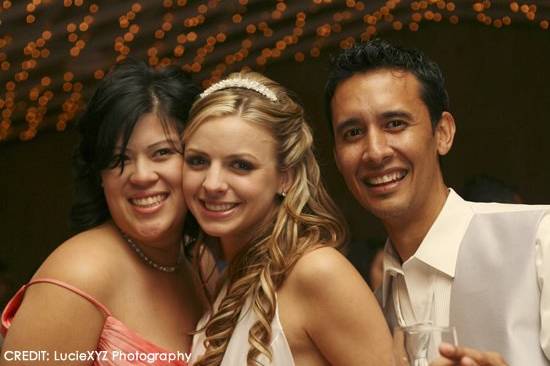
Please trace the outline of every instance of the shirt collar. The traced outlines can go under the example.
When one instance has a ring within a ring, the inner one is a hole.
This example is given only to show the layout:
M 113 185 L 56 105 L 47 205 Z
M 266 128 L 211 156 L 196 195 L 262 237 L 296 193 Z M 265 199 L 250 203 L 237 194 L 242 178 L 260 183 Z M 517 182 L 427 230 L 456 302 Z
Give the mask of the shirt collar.
M 453 278 L 455 274 L 456 262 L 459 248 L 467 228 L 474 213 L 468 204 L 453 190 L 449 188 L 449 194 L 443 208 L 420 245 L 414 256 L 418 259 Z
M 391 279 L 398 274 L 403 274 L 403 272 L 400 261 L 399 257 L 393 248 L 393 247 L 389 238 L 385 242 L 383 257 L 383 271 L 382 294 L 382 307 L 385 308 L 386 306 L 386 300 L 389 294 L 391 287 Z
M 418 248 L 413 257 L 419 260 L 452 278 L 454 278 L 459 247 L 473 214 L 473 213 L 467 202 L 462 199 L 453 189 L 449 189 L 449 193 L 442 209 Z M 382 305 L 385 306 L 386 300 L 389 293 L 391 277 L 399 273 L 403 274 L 402 265 L 399 257 L 395 251 L 389 239 L 387 239 L 384 251 L 384 272 L 382 288 Z

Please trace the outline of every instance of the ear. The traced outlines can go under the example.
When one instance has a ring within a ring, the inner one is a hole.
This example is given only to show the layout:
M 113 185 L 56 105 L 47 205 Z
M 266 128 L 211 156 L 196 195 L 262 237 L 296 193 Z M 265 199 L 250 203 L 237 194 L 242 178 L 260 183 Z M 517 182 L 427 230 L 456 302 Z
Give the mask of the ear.
M 294 180 L 294 174 L 293 170 L 289 169 L 289 170 L 282 171 L 280 174 L 279 182 L 279 186 L 278 193 L 280 193 L 284 192 L 284 193 L 288 192 Z
M 437 143 L 437 150 L 439 155 L 443 156 L 447 154 L 450 150 L 452 146 L 454 139 L 456 128 L 454 118 L 450 112 L 443 112 L 440 120 L 435 127 L 435 135 Z

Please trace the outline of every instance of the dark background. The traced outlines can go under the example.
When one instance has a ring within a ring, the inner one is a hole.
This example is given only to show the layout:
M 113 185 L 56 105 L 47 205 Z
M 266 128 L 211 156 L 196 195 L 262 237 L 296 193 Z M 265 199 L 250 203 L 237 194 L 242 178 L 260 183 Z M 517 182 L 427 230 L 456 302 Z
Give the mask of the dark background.
M 399 44 L 421 48 L 440 65 L 446 77 L 452 112 L 457 122 L 457 132 L 453 149 L 441 162 L 448 186 L 460 189 L 467 177 L 479 174 L 492 175 L 516 187 L 527 203 L 550 203 L 549 135 L 550 126 L 550 32 L 524 25 L 498 29 L 471 22 L 457 25 L 443 24 L 424 24 L 419 31 L 384 32 L 382 37 Z M 72 187 L 70 161 L 73 147 L 78 139 L 73 127 L 63 132 L 51 132 L 45 131 L 29 142 L 9 141 L 0 144 L 0 260 L 5 266 L 3 275 L 11 284 L 12 291 L 28 280 L 46 256 L 69 236 L 67 217 L 71 202 Z M 270 63 L 261 71 L 298 93 L 303 101 L 315 133 L 317 151 L 323 174 L 334 198 L 345 213 L 351 227 L 354 242 L 360 243 L 371 237 L 384 237 L 383 228 L 352 199 L 334 165 L 322 99 L 323 88 L 328 66 L 329 55 L 339 51 L 335 48 L 325 48 L 319 58 L 307 58 L 302 64 L 290 59 Z

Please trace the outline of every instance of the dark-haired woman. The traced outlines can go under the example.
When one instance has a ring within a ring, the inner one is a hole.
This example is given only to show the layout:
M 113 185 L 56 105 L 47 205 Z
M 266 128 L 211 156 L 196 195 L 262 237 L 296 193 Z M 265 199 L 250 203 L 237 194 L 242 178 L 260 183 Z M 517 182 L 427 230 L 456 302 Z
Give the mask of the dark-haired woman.
M 8 351 L 32 350 L 45 351 L 34 364 L 93 365 L 187 365 L 185 353 L 190 351 L 192 331 L 202 311 L 202 304 L 189 266 L 184 254 L 186 208 L 182 194 L 182 150 L 179 137 L 190 106 L 198 91 L 186 75 L 176 69 L 152 70 L 142 63 L 129 61 L 115 67 L 98 87 L 79 123 L 81 142 L 75 154 L 76 180 L 76 198 L 71 215 L 72 223 L 79 233 L 65 242 L 48 257 L 30 281 L 15 295 L 2 314 L 2 331 L 7 334 L 0 365 L 33 364 L 29 359 L 15 360 Z

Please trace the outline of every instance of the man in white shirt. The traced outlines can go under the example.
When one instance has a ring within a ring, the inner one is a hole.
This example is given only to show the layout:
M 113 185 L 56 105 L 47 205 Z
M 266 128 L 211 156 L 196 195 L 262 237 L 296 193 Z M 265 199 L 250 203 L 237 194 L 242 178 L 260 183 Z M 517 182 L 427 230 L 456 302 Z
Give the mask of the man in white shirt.
M 444 357 L 437 361 L 436 365 L 507 365 L 501 355 L 513 366 L 550 365 L 550 292 L 543 287 L 545 279 L 550 279 L 549 255 L 543 256 L 550 248 L 550 219 L 548 206 L 504 205 L 466 202 L 445 185 L 438 158 L 448 153 L 452 146 L 455 130 L 454 118 L 449 111 L 444 79 L 438 66 L 418 50 L 399 48 L 379 39 L 345 50 L 334 60 L 325 91 L 325 102 L 334 137 L 334 152 L 337 165 L 351 191 L 359 202 L 381 220 L 388 233 L 384 256 L 384 277 L 380 299 L 390 326 L 426 323 L 456 326 L 460 343 L 473 348 L 444 346 L 439 349 Z

